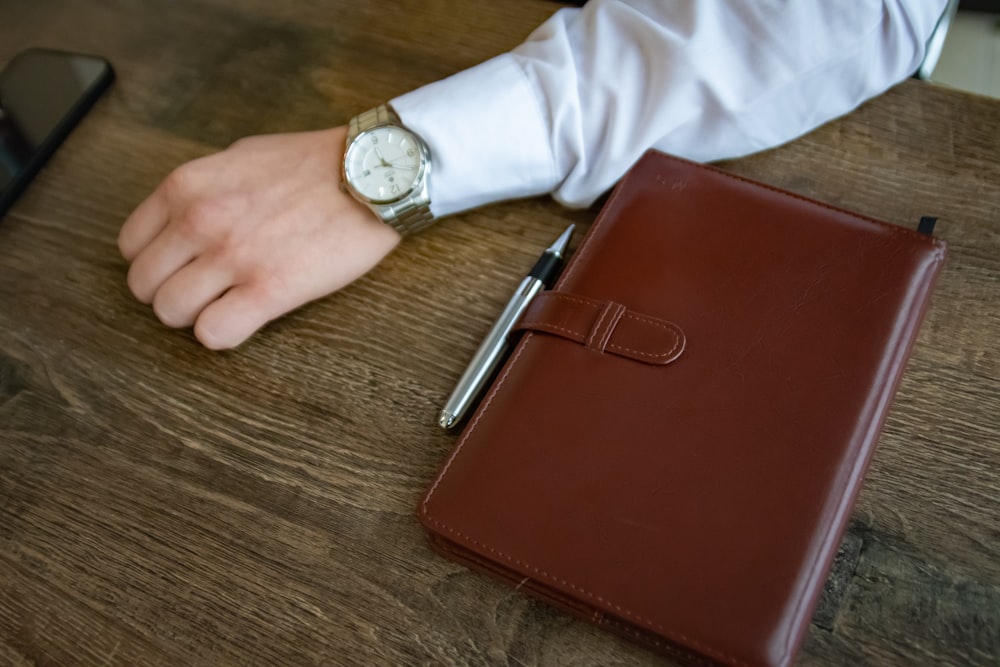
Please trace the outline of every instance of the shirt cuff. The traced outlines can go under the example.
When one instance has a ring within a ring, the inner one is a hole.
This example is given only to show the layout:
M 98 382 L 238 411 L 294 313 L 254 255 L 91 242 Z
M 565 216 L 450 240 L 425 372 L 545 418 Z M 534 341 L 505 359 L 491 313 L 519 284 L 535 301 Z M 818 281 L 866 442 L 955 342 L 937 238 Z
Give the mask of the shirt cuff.
M 551 192 L 558 184 L 549 135 L 537 96 L 522 68 L 510 54 L 503 54 L 474 67 L 396 98 L 391 103 L 404 125 L 419 135 L 429 146 L 432 164 L 428 182 L 432 213 L 438 218 L 500 200 L 525 197 Z

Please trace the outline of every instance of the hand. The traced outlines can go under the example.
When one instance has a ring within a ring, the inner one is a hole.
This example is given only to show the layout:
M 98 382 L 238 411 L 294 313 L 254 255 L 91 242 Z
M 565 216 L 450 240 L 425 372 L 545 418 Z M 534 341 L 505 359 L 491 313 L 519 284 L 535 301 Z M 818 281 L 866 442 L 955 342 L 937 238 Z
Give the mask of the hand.
M 151 303 L 158 318 L 169 327 L 194 327 L 195 336 L 209 349 L 235 348 L 267 322 L 307 302 L 340 289 L 368 271 L 396 246 L 401 237 L 365 207 L 339 188 L 346 127 L 324 131 L 252 137 L 238 141 L 225 151 L 186 163 L 174 171 L 126 220 L 117 239 L 121 253 L 131 263 L 127 285 L 142 303 Z

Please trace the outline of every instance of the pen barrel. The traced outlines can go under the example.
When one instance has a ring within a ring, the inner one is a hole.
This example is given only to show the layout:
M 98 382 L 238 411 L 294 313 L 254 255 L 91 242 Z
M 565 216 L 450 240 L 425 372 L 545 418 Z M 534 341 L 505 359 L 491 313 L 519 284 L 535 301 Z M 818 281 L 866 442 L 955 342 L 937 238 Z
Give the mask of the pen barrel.
M 444 412 L 452 415 L 452 422 L 457 423 L 472 404 L 482 389 L 492 376 L 509 345 L 509 336 L 515 325 L 536 294 L 543 288 L 544 284 L 540 279 L 528 275 L 523 281 L 480 345 L 444 407 Z
M 529 278 L 534 278 L 542 282 L 546 288 L 551 287 L 555 279 L 558 275 L 562 266 L 563 260 L 561 255 L 553 252 L 546 252 L 541 255 L 532 269 L 528 274 Z

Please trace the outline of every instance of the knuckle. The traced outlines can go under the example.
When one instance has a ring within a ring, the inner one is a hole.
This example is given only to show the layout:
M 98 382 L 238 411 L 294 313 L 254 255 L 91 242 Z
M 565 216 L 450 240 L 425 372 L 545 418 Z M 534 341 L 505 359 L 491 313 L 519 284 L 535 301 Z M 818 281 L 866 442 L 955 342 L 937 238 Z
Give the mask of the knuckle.
M 239 232 L 237 223 L 242 212 L 247 211 L 251 205 L 247 197 L 239 193 L 223 193 L 197 199 L 188 205 L 178 216 L 176 222 L 181 233 L 190 238 L 214 243 L 225 242 Z
M 253 286 L 252 296 L 254 300 L 262 309 L 270 310 L 273 305 L 287 300 L 291 287 L 288 280 L 279 273 L 269 273 L 260 277 Z
M 218 222 L 224 210 L 218 203 L 212 200 L 202 200 L 195 203 L 186 208 L 177 221 L 180 231 L 186 236 L 201 239 L 212 237 L 218 227 Z
M 231 149 L 240 149 L 255 148 L 267 142 L 267 135 L 248 135 L 237 139 L 228 147 Z
M 189 163 L 176 168 L 168 174 L 161 186 L 168 200 L 174 201 L 184 199 L 189 193 L 193 191 L 194 177 Z
M 253 145 L 255 137 L 251 136 L 246 136 L 237 139 L 230 144 L 229 149 L 238 149 Z
M 210 248 L 206 249 L 203 255 L 204 260 L 212 266 L 233 273 L 243 273 L 242 269 L 246 264 L 247 252 L 244 245 L 231 237 L 225 237 L 215 241 Z

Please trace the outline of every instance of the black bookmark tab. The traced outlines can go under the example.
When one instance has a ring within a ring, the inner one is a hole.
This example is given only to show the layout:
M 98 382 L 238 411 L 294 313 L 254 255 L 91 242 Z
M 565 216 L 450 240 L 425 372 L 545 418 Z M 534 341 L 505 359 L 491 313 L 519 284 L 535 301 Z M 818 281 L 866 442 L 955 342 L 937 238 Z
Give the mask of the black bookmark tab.
M 933 235 L 933 232 L 937 219 L 936 217 L 924 216 L 920 218 L 918 226 L 918 232 L 929 236 Z

